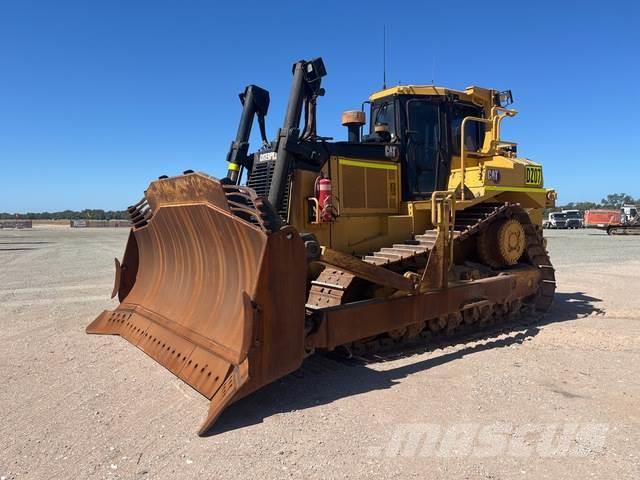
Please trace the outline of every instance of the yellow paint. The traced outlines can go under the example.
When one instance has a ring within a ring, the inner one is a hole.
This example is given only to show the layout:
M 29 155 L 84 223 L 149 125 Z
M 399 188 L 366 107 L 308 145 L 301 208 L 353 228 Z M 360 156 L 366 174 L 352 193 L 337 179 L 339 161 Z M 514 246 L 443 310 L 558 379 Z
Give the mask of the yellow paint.
M 483 188 L 487 191 L 512 192 L 538 193 L 546 193 L 546 188 L 524 187 L 500 186 L 492 186 L 490 185 Z
M 288 222 L 301 231 L 316 234 L 320 244 L 345 253 L 363 255 L 408 239 L 427 230 L 435 228 L 432 216 L 433 207 L 429 198 L 422 200 L 402 201 L 402 172 L 406 165 L 397 162 L 374 159 L 333 156 L 322 168 L 322 176 L 332 179 L 334 204 L 339 216 L 333 223 L 314 223 L 312 216 L 313 202 L 308 199 L 314 195 L 317 172 L 294 171 Z M 393 86 L 370 96 L 371 102 L 397 95 L 434 96 L 455 95 L 463 102 L 479 105 L 484 111 L 483 119 L 474 120 L 485 124 L 485 134 L 478 151 L 468 151 L 451 157 L 447 191 L 456 193 L 455 211 L 459 212 L 478 204 L 501 202 L 517 203 L 526 210 L 535 224 L 541 225 L 543 208 L 555 202 L 554 194 L 544 187 L 544 178 L 541 165 L 525 158 L 518 158 L 515 143 L 502 140 L 500 134 L 502 120 L 515 115 L 517 111 L 495 106 L 494 99 L 498 91 L 473 86 L 462 90 L 430 85 Z M 463 201 L 461 183 L 467 191 Z
M 370 101 L 374 101 L 378 99 L 393 95 L 405 94 L 406 95 L 444 95 L 448 92 L 453 92 L 452 90 L 441 87 L 431 85 L 427 86 L 411 85 L 407 85 L 405 86 L 394 86 L 378 92 L 373 93 L 369 98 Z
M 398 164 L 382 163 L 375 163 L 371 161 L 359 161 L 351 160 L 340 158 L 338 163 L 341 165 L 353 166 L 369 168 L 381 169 L 390 170 L 398 170 Z
M 368 100 L 373 101 L 395 95 L 442 96 L 449 94 L 454 94 L 471 102 L 485 107 L 488 112 L 493 105 L 493 98 L 494 90 L 473 86 L 468 87 L 464 90 L 458 90 L 440 86 L 430 85 L 399 85 L 371 94 Z
M 229 163 L 228 170 L 233 171 L 239 171 L 240 169 L 240 165 L 233 163 Z
M 395 214 L 399 213 L 400 168 L 399 164 L 355 158 L 333 157 L 331 162 L 334 166 L 330 167 L 335 197 L 339 199 L 341 214 L 348 216 Z

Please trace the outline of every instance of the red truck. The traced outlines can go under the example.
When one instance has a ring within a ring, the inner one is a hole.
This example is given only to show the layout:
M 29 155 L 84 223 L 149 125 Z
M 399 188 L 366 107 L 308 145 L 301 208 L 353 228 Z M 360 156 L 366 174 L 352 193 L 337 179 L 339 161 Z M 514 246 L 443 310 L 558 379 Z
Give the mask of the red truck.
M 594 210 L 587 210 L 584 214 L 584 226 L 587 228 L 605 228 L 613 224 L 619 225 L 621 222 L 621 214 L 620 210 L 611 210 L 598 209 Z

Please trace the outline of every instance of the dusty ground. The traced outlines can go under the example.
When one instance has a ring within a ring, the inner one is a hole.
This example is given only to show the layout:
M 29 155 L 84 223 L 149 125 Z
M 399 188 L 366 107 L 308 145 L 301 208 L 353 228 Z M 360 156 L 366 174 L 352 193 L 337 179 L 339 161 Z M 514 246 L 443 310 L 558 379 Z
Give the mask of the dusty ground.
M 116 305 L 108 299 L 113 277 L 112 259 L 123 252 L 126 230 L 78 230 L 39 227 L 31 231 L 0 231 L 0 478 L 241 478 L 320 477 L 539 478 L 640 478 L 640 238 L 610 237 L 589 231 L 550 232 L 549 248 L 557 269 L 559 291 L 553 311 L 541 324 L 515 326 L 479 340 L 366 364 L 341 362 L 315 357 L 299 372 L 236 404 L 225 412 L 212 436 L 199 439 L 194 432 L 206 413 L 207 401 L 120 337 L 84 335 L 84 328 L 100 310 Z

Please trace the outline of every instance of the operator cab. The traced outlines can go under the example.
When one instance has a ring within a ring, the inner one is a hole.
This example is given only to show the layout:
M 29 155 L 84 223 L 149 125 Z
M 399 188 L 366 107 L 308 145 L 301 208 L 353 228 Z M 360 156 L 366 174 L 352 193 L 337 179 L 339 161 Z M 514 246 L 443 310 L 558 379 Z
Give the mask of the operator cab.
M 430 198 L 432 192 L 447 189 L 453 158 L 460 158 L 461 125 L 464 117 L 474 117 L 485 118 L 494 101 L 494 92 L 473 87 L 462 92 L 431 86 L 415 87 L 411 86 L 401 87 L 387 89 L 371 96 L 370 111 L 369 134 L 362 137 L 362 142 L 391 143 L 399 146 L 402 169 L 402 201 L 418 200 Z M 467 122 L 465 128 L 465 149 L 467 153 L 481 152 L 484 144 L 485 128 L 481 122 Z M 474 93 L 478 91 L 490 100 L 483 104 L 477 100 L 479 95 L 468 94 L 469 90 Z M 454 162 L 453 168 L 458 168 Z

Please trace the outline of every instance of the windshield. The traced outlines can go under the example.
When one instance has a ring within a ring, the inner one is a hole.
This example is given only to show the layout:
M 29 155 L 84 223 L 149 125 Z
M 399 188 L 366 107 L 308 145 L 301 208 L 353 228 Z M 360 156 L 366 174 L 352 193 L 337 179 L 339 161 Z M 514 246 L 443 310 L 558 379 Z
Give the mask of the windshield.
M 580 219 L 581 217 L 579 212 L 577 211 L 567 211 L 569 212 L 565 212 L 566 218 L 573 219 Z
M 562 213 L 552 213 L 550 217 L 556 220 L 562 220 L 566 219 L 566 214 Z

